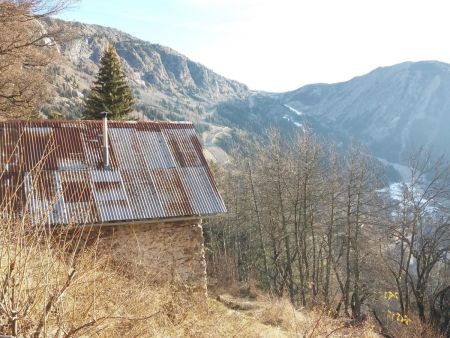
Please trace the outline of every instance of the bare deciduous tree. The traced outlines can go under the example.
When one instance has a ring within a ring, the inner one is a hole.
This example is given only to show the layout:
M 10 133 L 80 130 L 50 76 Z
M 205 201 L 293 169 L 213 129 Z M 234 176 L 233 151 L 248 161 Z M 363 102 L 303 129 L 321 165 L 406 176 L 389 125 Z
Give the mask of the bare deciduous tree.
M 381 169 L 362 147 L 354 146 L 348 151 L 339 153 L 331 146 L 327 146 L 308 133 L 302 131 L 291 140 L 283 137 L 279 132 L 272 131 L 267 134 L 267 143 L 246 156 L 236 156 L 236 161 L 220 174 L 219 182 L 224 190 L 231 218 L 219 220 L 223 226 L 205 226 L 211 251 L 210 269 L 236 271 L 227 275 L 239 276 L 240 282 L 255 279 L 262 286 L 280 297 L 287 293 L 293 304 L 304 306 L 325 305 L 334 316 L 342 313 L 356 321 L 364 320 L 370 309 L 377 312 L 380 296 L 387 290 L 398 289 L 399 315 L 416 314 L 425 328 L 432 324 L 444 331 L 448 326 L 447 314 L 449 276 L 450 202 L 448 165 L 441 161 L 431 161 L 431 157 L 415 154 L 410 162 L 411 178 L 404 185 L 392 208 L 392 196 L 383 196 Z M 224 268 L 225 260 L 234 262 L 234 267 Z M 226 253 L 226 260 L 220 256 Z
M 388 268 L 395 283 L 399 298 L 400 308 L 402 315 L 410 315 L 412 305 L 417 311 L 420 318 L 425 323 L 428 304 L 430 300 L 430 317 L 433 317 L 433 305 L 440 296 L 450 285 L 450 279 L 444 273 L 440 274 L 441 270 L 448 262 L 448 257 L 450 253 L 450 215 L 449 211 L 450 189 L 450 166 L 444 162 L 442 158 L 434 160 L 430 152 L 420 149 L 410 156 L 409 164 L 410 174 L 407 181 L 403 182 L 400 187 L 397 198 L 397 202 L 393 211 L 393 221 L 389 229 L 390 247 L 386 249 L 387 254 L 385 258 Z
M 69 6 L 74 1 L 66 0 L 8 0 L 0 2 L 0 25 L 1 29 L 0 40 L 0 119 L 36 116 L 39 107 L 48 98 L 50 89 L 45 78 L 45 67 L 51 62 L 55 55 L 53 46 L 56 38 L 60 37 L 62 33 L 58 28 L 48 30 L 41 24 L 40 19 L 57 13 Z

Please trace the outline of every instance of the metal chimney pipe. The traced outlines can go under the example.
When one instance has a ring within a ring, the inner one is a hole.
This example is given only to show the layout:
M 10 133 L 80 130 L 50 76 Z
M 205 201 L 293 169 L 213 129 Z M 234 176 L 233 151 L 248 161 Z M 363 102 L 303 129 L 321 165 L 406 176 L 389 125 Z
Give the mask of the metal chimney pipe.
M 103 121 L 103 148 L 102 146 L 103 152 L 103 166 L 105 170 L 109 170 L 110 169 L 109 156 L 109 151 L 108 132 L 108 122 L 107 118 L 108 112 L 103 112 L 104 116 Z

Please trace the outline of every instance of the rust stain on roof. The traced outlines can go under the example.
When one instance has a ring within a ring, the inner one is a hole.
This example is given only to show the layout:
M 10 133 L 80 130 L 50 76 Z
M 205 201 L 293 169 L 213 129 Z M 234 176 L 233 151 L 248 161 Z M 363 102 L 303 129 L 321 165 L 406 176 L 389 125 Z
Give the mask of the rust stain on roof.
M 225 212 L 225 207 L 217 189 L 211 172 L 203 155 L 200 143 L 191 123 L 147 122 L 109 122 L 110 170 L 104 170 L 102 160 L 102 121 L 10 121 L 0 123 L 0 205 L 7 203 L 17 213 L 28 212 L 34 223 L 44 222 L 52 224 L 83 223 L 95 223 L 189 216 L 205 216 Z

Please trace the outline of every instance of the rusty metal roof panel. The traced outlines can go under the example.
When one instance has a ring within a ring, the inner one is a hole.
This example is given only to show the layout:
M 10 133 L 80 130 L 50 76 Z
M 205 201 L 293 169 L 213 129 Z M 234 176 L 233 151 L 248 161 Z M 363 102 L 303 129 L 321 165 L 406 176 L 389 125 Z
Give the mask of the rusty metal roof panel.
M 207 173 L 204 167 L 187 167 L 178 169 L 180 177 L 188 195 L 188 198 L 195 214 L 210 214 L 215 212 L 215 210 L 224 210 L 225 206 L 216 189 L 211 184 Z M 195 191 L 202 191 L 202 194 L 196 194 Z
M 171 168 L 175 167 L 175 162 L 172 154 L 165 139 L 163 134 L 159 131 L 151 130 L 144 131 L 138 131 L 135 136 L 135 139 L 139 142 L 141 142 L 141 154 L 143 158 L 146 169 Z
M 161 218 L 166 217 L 160 200 L 157 194 L 153 179 L 149 172 L 140 170 L 128 170 L 122 172 L 124 179 L 124 185 L 128 195 L 128 198 L 132 212 L 135 218 L 140 219 Z
M 28 212 L 34 223 L 66 224 L 71 223 L 95 223 L 189 216 L 203 216 L 225 212 L 225 206 L 216 187 L 212 174 L 203 155 L 200 143 L 191 123 L 147 122 L 109 122 L 110 169 L 103 168 L 102 145 L 102 121 L 10 121 L 0 123 L 0 207 L 8 206 L 16 213 Z

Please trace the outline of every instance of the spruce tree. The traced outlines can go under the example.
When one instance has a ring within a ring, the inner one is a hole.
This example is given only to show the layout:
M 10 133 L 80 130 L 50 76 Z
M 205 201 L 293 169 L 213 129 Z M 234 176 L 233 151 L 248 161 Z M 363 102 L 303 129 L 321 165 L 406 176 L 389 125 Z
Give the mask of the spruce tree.
M 131 90 L 128 84 L 124 73 L 121 67 L 119 58 L 113 46 L 109 44 L 101 57 L 99 71 L 91 89 L 85 100 L 85 109 L 83 113 L 83 119 L 101 119 L 103 116 L 102 112 L 106 111 L 110 113 L 108 117 L 112 119 L 125 119 L 128 113 L 132 111 L 134 101 Z

